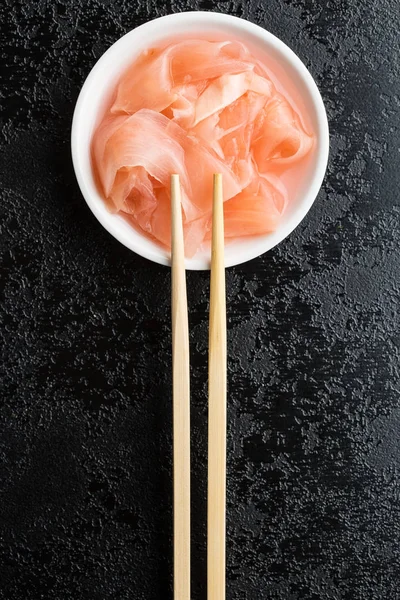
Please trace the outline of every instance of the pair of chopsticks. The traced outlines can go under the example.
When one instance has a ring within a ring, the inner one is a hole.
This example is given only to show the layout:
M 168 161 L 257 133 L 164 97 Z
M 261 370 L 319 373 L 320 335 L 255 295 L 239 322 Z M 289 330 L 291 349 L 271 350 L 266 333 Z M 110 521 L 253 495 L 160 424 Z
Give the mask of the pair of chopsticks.
M 210 296 L 209 340 L 208 429 L 208 518 L 207 551 L 207 588 L 208 600 L 225 600 L 225 524 L 226 502 L 226 319 L 222 174 L 214 174 L 213 190 L 212 241 Z M 190 383 L 188 317 L 184 257 L 184 246 L 179 175 L 171 175 L 172 252 L 172 352 L 173 374 L 173 469 L 174 491 L 174 600 L 190 600 Z

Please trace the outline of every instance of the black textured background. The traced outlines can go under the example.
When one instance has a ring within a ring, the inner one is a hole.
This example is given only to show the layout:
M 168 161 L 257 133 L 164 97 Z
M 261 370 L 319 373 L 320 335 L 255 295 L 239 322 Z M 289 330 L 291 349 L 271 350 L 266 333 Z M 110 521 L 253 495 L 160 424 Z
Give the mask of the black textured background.
M 399 276 L 400 272 L 399 35 L 399 0 L 300 0 L 166 1 L 162 8 L 153 0 L 2 1 L 0 6 L 1 64 L 1 196 L 4 298 L 2 331 L 3 353 L 1 416 L 1 599 L 168 600 L 171 596 L 171 444 L 169 270 L 145 261 L 115 242 L 94 219 L 80 195 L 71 166 L 69 140 L 72 111 L 82 82 L 99 55 L 125 32 L 155 16 L 190 8 L 223 11 L 250 19 L 279 36 L 297 52 L 317 80 L 326 103 L 331 127 L 331 155 L 326 181 L 310 214 L 290 238 L 266 255 L 227 272 L 229 331 L 228 600 L 379 600 L 400 598 L 400 527 Z M 205 599 L 206 381 L 208 273 L 188 273 L 193 371 L 193 600 Z

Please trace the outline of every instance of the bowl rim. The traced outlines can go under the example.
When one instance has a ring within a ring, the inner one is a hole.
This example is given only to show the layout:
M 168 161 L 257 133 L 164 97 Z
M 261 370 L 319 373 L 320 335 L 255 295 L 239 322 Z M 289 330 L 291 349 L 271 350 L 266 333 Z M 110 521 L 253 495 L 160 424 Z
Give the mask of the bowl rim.
M 126 40 L 139 32 L 144 33 L 146 29 L 151 29 L 158 25 L 161 26 L 169 21 L 183 21 L 201 17 L 215 24 L 236 26 L 246 33 L 261 39 L 285 56 L 285 59 L 303 80 L 312 99 L 319 130 L 319 144 L 318 153 L 312 175 L 312 180 L 293 217 L 280 225 L 274 233 L 258 238 L 252 238 L 253 243 L 241 249 L 237 260 L 225 257 L 225 267 L 240 265 L 265 253 L 283 241 L 301 222 L 309 211 L 315 200 L 321 187 L 326 171 L 329 154 L 329 127 L 325 107 L 319 90 L 312 76 L 300 58 L 284 42 L 264 28 L 245 19 L 224 13 L 208 11 L 186 11 L 188 12 L 173 13 L 150 20 L 130 30 L 115 42 L 99 57 L 86 78 L 79 93 L 73 115 L 71 131 L 71 151 L 74 170 L 81 192 L 90 209 L 104 228 L 115 238 L 125 246 L 144 258 L 165 266 L 170 266 L 170 258 L 161 247 L 158 251 L 156 244 L 150 247 L 141 247 L 134 238 L 128 239 L 121 234 L 110 217 L 116 217 L 110 213 L 106 216 L 98 207 L 98 198 L 94 199 L 87 183 L 87 177 L 79 160 L 79 134 L 80 124 L 85 115 L 84 106 L 91 84 L 101 72 L 103 64 Z M 190 259 L 185 259 L 185 267 L 189 270 L 210 270 L 210 259 L 195 256 Z

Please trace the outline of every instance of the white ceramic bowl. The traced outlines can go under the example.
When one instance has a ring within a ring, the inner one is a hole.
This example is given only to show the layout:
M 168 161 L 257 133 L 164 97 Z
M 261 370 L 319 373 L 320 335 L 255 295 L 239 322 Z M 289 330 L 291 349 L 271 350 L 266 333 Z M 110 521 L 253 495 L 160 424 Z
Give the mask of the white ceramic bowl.
M 264 55 L 270 68 L 278 68 L 283 85 L 296 90 L 297 104 L 316 137 L 316 145 L 311 158 L 306 163 L 299 179 L 294 195 L 277 230 L 264 236 L 244 238 L 226 245 L 225 262 L 227 267 L 245 262 L 271 249 L 289 235 L 307 214 L 317 195 L 325 174 L 329 149 L 329 133 L 325 108 L 317 87 L 311 75 L 299 58 L 280 40 L 260 27 L 245 20 L 219 13 L 207 12 L 186 12 L 173 14 L 150 21 L 129 32 L 110 47 L 93 67 L 81 90 L 74 113 L 71 138 L 73 163 L 77 179 L 84 198 L 94 214 L 107 231 L 127 247 L 144 257 L 161 264 L 170 265 L 169 253 L 129 226 L 123 218 L 108 212 L 95 184 L 91 167 L 90 146 L 92 136 L 102 105 L 122 72 L 134 59 L 139 52 L 158 42 L 175 36 L 203 34 L 241 40 L 260 55 Z M 198 254 L 186 261 L 186 268 L 196 270 L 209 269 L 209 253 Z

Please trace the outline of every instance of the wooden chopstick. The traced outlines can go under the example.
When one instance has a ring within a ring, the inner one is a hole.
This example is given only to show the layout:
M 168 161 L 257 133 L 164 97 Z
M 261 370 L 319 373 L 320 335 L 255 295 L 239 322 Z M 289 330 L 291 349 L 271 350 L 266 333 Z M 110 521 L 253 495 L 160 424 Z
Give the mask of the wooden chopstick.
M 223 210 L 222 175 L 215 173 L 213 189 L 212 244 L 211 269 L 209 337 L 208 432 L 208 535 L 207 558 L 207 600 L 225 600 L 225 540 L 226 502 L 226 389 L 227 385 L 226 364 L 227 360 L 226 339 L 226 317 Z
M 173 450 L 174 512 L 174 600 L 190 600 L 190 408 L 189 355 L 188 318 L 184 256 L 184 246 L 179 175 L 173 174 L 171 178 L 171 231 L 172 295 L 171 299 L 172 309 L 172 353 L 173 375 Z

